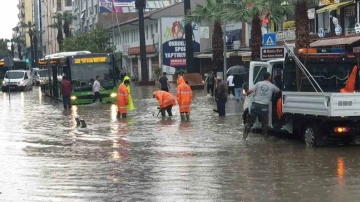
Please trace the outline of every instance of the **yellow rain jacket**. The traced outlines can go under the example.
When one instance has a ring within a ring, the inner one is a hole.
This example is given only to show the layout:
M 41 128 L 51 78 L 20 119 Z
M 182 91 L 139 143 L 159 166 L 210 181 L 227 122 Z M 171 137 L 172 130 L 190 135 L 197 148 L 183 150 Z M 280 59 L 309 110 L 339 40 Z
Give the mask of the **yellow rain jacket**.
M 135 109 L 134 106 L 131 94 L 130 86 L 131 85 L 127 86 L 128 94 L 128 105 L 126 107 L 128 111 L 134 110 Z M 124 84 L 124 81 L 127 80 L 131 81 L 130 77 L 129 76 L 125 76 L 123 80 L 122 84 Z

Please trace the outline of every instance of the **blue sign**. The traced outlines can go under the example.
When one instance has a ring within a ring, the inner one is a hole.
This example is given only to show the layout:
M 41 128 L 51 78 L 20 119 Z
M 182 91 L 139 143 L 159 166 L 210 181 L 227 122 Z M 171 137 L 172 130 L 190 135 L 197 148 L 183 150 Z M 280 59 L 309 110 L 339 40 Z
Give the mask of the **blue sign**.
M 28 59 L 27 57 L 25 60 L 26 63 L 29 63 L 30 61 L 29 57 Z
M 276 38 L 276 33 L 266 33 L 268 34 L 264 34 L 263 39 L 263 46 L 266 47 L 272 46 L 276 46 L 277 41 Z

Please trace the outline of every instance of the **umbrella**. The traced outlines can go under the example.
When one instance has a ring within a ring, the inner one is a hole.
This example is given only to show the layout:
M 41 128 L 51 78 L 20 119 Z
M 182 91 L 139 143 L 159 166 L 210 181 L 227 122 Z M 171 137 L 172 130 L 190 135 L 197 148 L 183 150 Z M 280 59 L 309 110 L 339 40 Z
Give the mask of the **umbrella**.
M 248 69 L 243 66 L 239 65 L 231 67 L 227 70 L 227 74 L 238 75 L 243 75 L 248 73 Z

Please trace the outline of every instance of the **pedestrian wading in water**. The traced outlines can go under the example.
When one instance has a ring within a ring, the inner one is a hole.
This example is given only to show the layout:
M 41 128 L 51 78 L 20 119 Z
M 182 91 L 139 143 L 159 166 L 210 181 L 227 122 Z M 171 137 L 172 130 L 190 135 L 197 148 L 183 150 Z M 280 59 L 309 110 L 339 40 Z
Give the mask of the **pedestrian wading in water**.
M 184 76 L 180 76 L 177 81 L 177 85 L 178 85 L 176 93 L 177 99 L 177 101 L 179 105 L 179 111 L 181 116 L 181 120 L 189 120 L 190 118 L 190 107 L 192 99 L 192 91 L 190 87 L 186 82 L 183 77 Z
M 172 94 L 165 91 L 158 90 L 153 93 L 153 98 L 157 99 L 159 104 L 159 107 L 158 107 L 161 113 L 162 117 L 165 117 L 167 111 L 168 116 L 172 116 L 172 107 L 176 105 L 175 97 Z
M 250 93 L 255 93 L 254 97 L 253 102 L 251 105 L 250 113 L 247 117 L 246 125 L 243 134 L 243 139 L 246 139 L 252 127 L 255 122 L 258 116 L 262 124 L 262 133 L 266 138 L 268 135 L 268 113 L 269 111 L 268 106 L 271 100 L 273 93 L 277 93 L 281 90 L 273 84 L 271 82 L 271 74 L 267 72 L 262 76 L 264 80 L 255 84 L 253 88 L 248 90 L 247 95 L 252 94 Z
M 127 88 L 130 83 L 130 80 L 125 80 L 119 87 L 117 93 L 117 104 L 118 108 L 117 117 L 120 118 L 118 117 L 126 118 L 127 112 L 127 107 L 129 104 L 129 92 Z

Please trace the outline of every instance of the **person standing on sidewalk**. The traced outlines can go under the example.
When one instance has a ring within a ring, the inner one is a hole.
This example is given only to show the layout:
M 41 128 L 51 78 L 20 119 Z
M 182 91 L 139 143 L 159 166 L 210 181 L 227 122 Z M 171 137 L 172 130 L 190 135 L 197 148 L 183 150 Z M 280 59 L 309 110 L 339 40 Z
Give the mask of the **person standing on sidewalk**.
M 159 79 L 160 87 L 159 89 L 163 91 L 169 92 L 170 86 L 168 79 L 166 76 L 167 73 L 165 72 L 163 72 L 163 76 Z
M 230 94 L 234 94 L 232 95 L 235 96 L 234 90 L 235 86 L 233 82 L 234 75 L 233 77 L 233 75 L 229 75 L 227 78 L 228 86 L 228 94 L 230 97 Z
M 93 98 L 93 102 L 96 102 L 97 99 L 101 100 L 99 101 L 102 102 L 101 93 L 100 95 L 100 90 L 103 90 L 102 86 L 101 88 L 100 80 L 100 76 L 96 76 L 96 79 L 93 85 L 93 88 L 92 88 L 94 96 Z
M 236 101 L 239 102 L 241 100 L 242 96 L 242 89 L 243 83 L 244 83 L 242 78 L 241 75 L 235 75 L 233 79 L 234 87 Z
M 71 104 L 70 97 L 72 89 L 71 82 L 67 80 L 66 76 L 63 76 L 61 83 L 61 92 L 63 99 L 63 101 L 64 109 L 69 108 L 71 108 Z
M 266 138 L 268 135 L 268 106 L 271 100 L 273 93 L 277 93 L 281 90 L 273 84 L 271 82 L 271 74 L 267 71 L 263 76 L 264 81 L 259 82 L 255 84 L 253 88 L 248 90 L 247 95 L 248 95 L 254 92 L 255 93 L 254 97 L 253 102 L 251 105 L 250 113 L 247 118 L 246 125 L 243 134 L 243 139 L 246 139 L 252 127 L 255 122 L 258 116 L 262 124 L 262 133 Z
M 215 77 L 214 76 L 212 71 L 211 70 L 205 80 L 205 83 L 207 87 L 207 94 L 210 94 L 209 91 L 210 90 L 211 92 L 211 97 L 215 96 L 214 95 L 214 85 L 216 81 Z
M 225 108 L 228 96 L 228 91 L 227 82 L 222 80 L 219 76 L 217 79 L 216 97 L 217 105 L 217 111 L 219 114 L 219 116 L 224 116 L 226 115 Z

